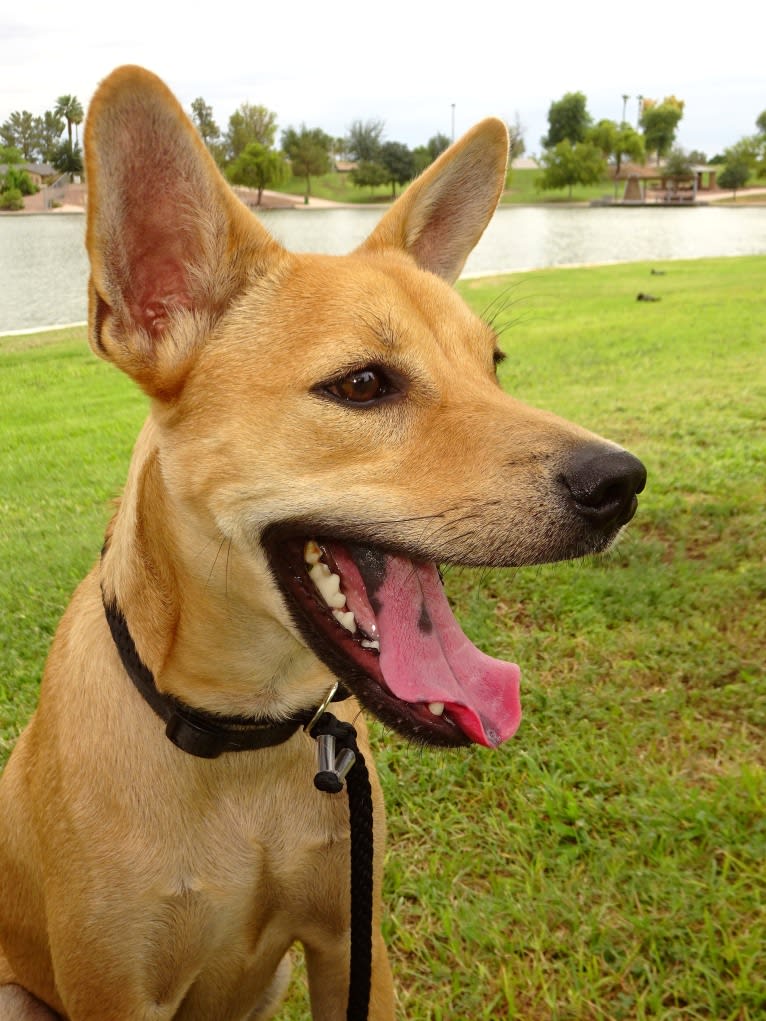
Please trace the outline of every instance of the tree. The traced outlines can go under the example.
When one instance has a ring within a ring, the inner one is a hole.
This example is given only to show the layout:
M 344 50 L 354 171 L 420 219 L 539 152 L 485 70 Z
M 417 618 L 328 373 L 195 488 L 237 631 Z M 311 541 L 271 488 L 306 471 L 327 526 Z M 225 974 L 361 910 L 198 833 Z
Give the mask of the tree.
M 35 118 L 30 111 L 13 111 L 9 117 L 0 127 L 0 136 L 5 144 L 21 151 L 24 160 L 28 161 L 32 159 L 37 146 L 38 137 L 35 122 Z
M 60 143 L 60 137 L 64 129 L 65 121 L 55 110 L 48 110 L 40 117 L 35 118 L 35 126 L 37 137 L 37 150 L 43 162 L 52 163 Z
M 766 136 L 758 135 L 745 136 L 724 151 L 722 162 L 728 165 L 738 163 L 746 164 L 749 169 L 750 174 L 759 177 L 766 176 Z
M 84 114 L 83 108 L 76 96 L 67 94 L 60 96 L 57 100 L 53 115 L 63 118 L 66 122 L 69 151 L 74 152 L 72 136 L 72 125 L 76 127 L 83 122 Z M 75 135 L 75 144 L 78 143 L 77 132 Z
M 744 160 L 740 158 L 728 163 L 718 176 L 718 183 L 721 188 L 732 190 L 734 199 L 736 202 L 736 192 L 746 184 L 751 172 L 749 164 Z
M 308 203 L 310 195 L 310 177 L 327 173 L 330 169 L 330 152 L 333 146 L 333 139 L 319 128 L 308 129 L 303 123 L 298 130 L 290 126 L 282 135 L 282 147 L 285 154 L 290 161 L 293 175 L 305 178 L 306 186 L 304 201 Z
M 673 96 L 668 96 L 660 103 L 650 99 L 643 99 L 640 123 L 644 133 L 645 144 L 647 152 L 655 152 L 658 164 L 663 156 L 667 154 L 672 147 L 678 125 L 683 116 L 684 102 Z
M 270 187 L 275 187 L 284 182 L 287 176 L 287 167 L 283 158 L 279 153 L 257 142 L 251 142 L 226 169 L 226 176 L 233 183 L 257 189 L 257 205 L 261 205 L 263 189 Z
M 688 153 L 681 148 L 675 148 L 670 151 L 667 157 L 665 168 L 668 177 L 675 179 L 689 178 L 693 176 L 692 165 L 692 161 Z
M 379 162 L 380 151 L 383 137 L 385 124 L 382 120 L 371 119 L 363 122 L 359 120 L 353 121 L 349 129 L 346 145 L 348 153 L 353 161 L 358 163 L 367 162 Z
M 219 127 L 214 119 L 212 107 L 204 101 L 203 97 L 198 97 L 190 103 L 192 112 L 191 118 L 204 142 L 209 147 L 213 143 L 220 139 L 221 132 Z
M 23 155 L 20 150 L 13 146 L 7 145 L 0 145 L 0 164 L 7 164 L 11 165 L 21 163 L 23 160 Z
M 277 127 L 276 114 L 261 105 L 254 105 L 245 102 L 241 104 L 230 117 L 227 131 L 225 137 L 226 149 L 229 160 L 235 160 L 248 144 L 256 141 L 267 148 L 273 148 Z
M 415 158 L 410 149 L 403 143 L 388 141 L 381 146 L 380 157 L 380 162 L 387 172 L 387 181 L 392 187 L 392 198 L 396 198 L 396 184 L 402 185 L 412 180 L 416 172 Z
M 566 139 L 544 153 L 541 159 L 544 170 L 536 185 L 543 190 L 552 190 L 568 187 L 570 200 L 572 196 L 572 189 L 575 184 L 596 184 L 602 177 L 606 169 L 606 163 L 600 150 L 591 142 L 579 142 L 574 144 Z
M 617 131 L 613 153 L 615 159 L 616 171 L 619 175 L 623 158 L 626 158 L 635 162 L 643 162 L 645 155 L 645 146 L 643 137 L 630 124 L 623 122 Z
M 513 161 L 524 154 L 526 147 L 524 137 L 525 129 L 520 120 L 519 112 L 515 112 L 513 122 L 508 122 L 507 126 L 509 134 L 509 168 Z
M 221 130 L 214 118 L 212 108 L 201 96 L 191 102 L 191 118 L 198 130 L 206 146 L 220 167 L 224 165 L 226 158 L 226 147 L 222 139 Z
M 449 138 L 442 133 L 438 133 L 430 138 L 427 144 L 416 147 L 412 152 L 414 162 L 415 172 L 413 176 L 416 176 L 421 173 L 444 151 L 448 148 L 451 143 Z
M 759 114 L 756 120 L 756 125 L 759 133 L 766 136 L 766 109 Z
M 616 152 L 617 144 L 617 139 L 618 127 L 615 121 L 608 119 L 602 119 L 595 125 L 590 128 L 587 133 L 587 140 L 597 147 L 601 152 L 604 158 L 607 159 Z
M 81 173 L 83 169 L 83 164 L 82 151 L 78 143 L 71 145 L 67 139 L 61 142 L 56 151 L 52 162 L 54 167 L 63 173 L 70 174 L 70 180 L 73 176 Z
M 567 140 L 572 143 L 583 142 L 591 122 L 591 118 L 587 111 L 587 101 L 585 95 L 580 91 L 567 93 L 558 101 L 551 103 L 548 114 L 549 129 L 548 134 L 542 141 L 543 148 L 553 149 L 562 141 Z
M 383 166 L 379 163 L 371 161 L 361 161 L 351 172 L 352 183 L 356 186 L 373 188 L 387 183 L 387 172 Z
M 436 160 L 441 153 L 445 151 L 451 144 L 449 137 L 442 133 L 437 133 L 428 140 L 426 147 L 432 162 Z

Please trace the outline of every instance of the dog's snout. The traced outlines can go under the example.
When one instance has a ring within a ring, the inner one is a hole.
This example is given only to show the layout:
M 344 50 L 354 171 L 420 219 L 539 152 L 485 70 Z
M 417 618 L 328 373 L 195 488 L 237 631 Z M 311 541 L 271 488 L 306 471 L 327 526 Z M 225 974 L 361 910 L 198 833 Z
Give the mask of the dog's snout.
M 588 444 L 577 452 L 566 467 L 563 479 L 579 513 L 593 524 L 605 528 L 617 528 L 627 523 L 634 516 L 637 506 L 637 496 L 644 488 L 646 481 L 646 471 L 644 465 L 633 455 L 622 449 L 596 444 Z

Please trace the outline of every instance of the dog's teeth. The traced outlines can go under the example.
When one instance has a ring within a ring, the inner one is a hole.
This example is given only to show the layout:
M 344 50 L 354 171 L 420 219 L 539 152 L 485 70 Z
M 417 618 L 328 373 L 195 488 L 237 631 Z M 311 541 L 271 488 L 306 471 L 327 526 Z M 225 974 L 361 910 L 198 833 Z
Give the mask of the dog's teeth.
M 351 633 L 355 633 L 357 629 L 356 622 L 353 612 L 349 611 L 345 612 L 345 613 L 338 609 L 333 609 L 333 615 L 338 622 L 345 629 Z
M 309 575 L 318 592 L 329 607 L 335 609 L 343 609 L 347 603 L 345 597 L 340 590 L 340 576 L 331 572 L 328 566 L 322 562 L 318 562 L 311 567 Z
M 316 565 L 321 559 L 322 554 L 321 549 L 315 540 L 310 540 L 305 543 L 304 550 L 304 560 L 307 565 Z
M 366 648 L 371 650 L 380 651 L 380 644 L 378 640 L 362 640 L 360 643 L 362 647 Z
M 440 716 L 444 714 L 445 708 L 445 704 L 442 702 L 433 702 L 428 704 L 428 708 L 431 713 L 436 716 Z
M 330 569 L 324 562 L 317 562 L 312 567 L 309 573 L 312 580 L 316 584 L 322 579 L 330 577 L 331 573 Z

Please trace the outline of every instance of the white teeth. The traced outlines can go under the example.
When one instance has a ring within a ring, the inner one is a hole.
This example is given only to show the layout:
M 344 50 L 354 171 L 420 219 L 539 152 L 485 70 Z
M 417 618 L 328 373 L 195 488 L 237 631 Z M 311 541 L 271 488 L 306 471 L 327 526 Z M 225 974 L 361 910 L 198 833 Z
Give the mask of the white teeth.
M 333 615 L 338 622 L 344 628 L 352 634 L 356 632 L 356 621 L 353 612 L 349 611 L 344 613 L 338 609 L 333 609 Z
M 357 633 L 357 626 L 355 617 L 352 611 L 346 609 L 346 597 L 340 589 L 341 579 L 339 575 L 332 572 L 326 563 L 321 560 L 322 550 L 316 541 L 308 540 L 304 546 L 304 560 L 309 569 L 309 576 L 320 596 L 332 611 L 334 617 L 343 628 L 352 634 Z M 380 643 L 374 639 L 361 641 L 363 647 L 380 651 Z
M 310 569 L 309 576 L 320 594 L 328 606 L 335 609 L 343 609 L 347 603 L 345 597 L 340 591 L 340 579 L 339 575 L 332 573 L 327 565 L 321 562 L 317 562 Z
M 378 640 L 362 640 L 360 643 L 362 647 L 373 650 L 380 651 L 380 644 Z
M 307 564 L 312 565 L 317 564 L 321 558 L 321 550 L 318 544 L 314 540 L 310 540 L 305 543 L 304 552 L 304 559 Z
M 442 702 L 433 702 L 428 704 L 428 708 L 431 713 L 436 716 L 440 716 L 444 714 L 445 708 L 445 704 Z

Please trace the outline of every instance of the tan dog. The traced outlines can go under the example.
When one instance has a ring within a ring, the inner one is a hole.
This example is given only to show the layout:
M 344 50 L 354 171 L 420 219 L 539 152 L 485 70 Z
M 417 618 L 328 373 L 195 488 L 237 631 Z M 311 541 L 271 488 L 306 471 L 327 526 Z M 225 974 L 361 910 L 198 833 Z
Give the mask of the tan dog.
M 150 416 L 138 440 L 121 504 L 111 524 L 101 562 L 80 585 L 61 623 L 47 664 L 39 708 L 12 755 L 0 785 L 0 1019 L 255 1021 L 273 1016 L 289 975 L 288 949 L 297 941 L 305 948 L 313 1018 L 334 1021 L 345 1018 L 349 963 L 348 812 L 345 796 L 315 791 L 316 744 L 296 723 L 319 707 L 337 676 L 355 697 L 337 704 L 336 715 L 357 725 L 361 749 L 370 757 L 356 699 L 399 731 L 425 743 L 497 745 L 519 724 L 518 669 L 482 656 L 462 634 L 443 595 L 435 564 L 522 565 L 604 550 L 634 512 L 645 472 L 630 454 L 546 413 L 530 409 L 502 392 L 495 378 L 496 340 L 491 329 L 471 313 L 450 287 L 492 215 L 504 183 L 508 141 L 501 121 L 485 120 L 442 156 L 394 205 L 368 240 L 350 257 L 295 256 L 282 249 L 230 192 L 178 103 L 155 76 L 130 66 L 111 74 L 93 100 L 86 133 L 91 343 L 96 352 L 132 376 L 151 398 Z M 186 752 L 165 737 L 161 706 L 182 718 L 186 708 L 256 720 L 265 730 L 287 720 L 287 738 L 272 747 L 206 758 Z M 379 928 L 384 806 L 373 774 L 376 837 L 371 1019 L 394 1017 L 392 982 Z M 160 709 L 132 683 L 131 647 L 160 693 Z

